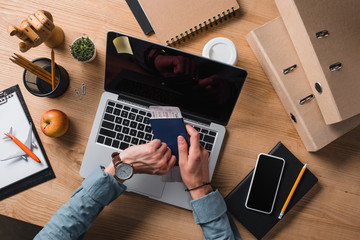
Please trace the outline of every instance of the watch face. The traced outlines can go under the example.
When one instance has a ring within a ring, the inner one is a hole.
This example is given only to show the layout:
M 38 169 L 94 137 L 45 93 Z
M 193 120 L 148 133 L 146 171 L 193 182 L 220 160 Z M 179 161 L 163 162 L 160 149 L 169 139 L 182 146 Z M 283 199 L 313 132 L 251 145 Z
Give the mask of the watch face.
M 133 169 L 131 165 L 125 163 L 121 163 L 115 170 L 115 173 L 118 178 L 123 180 L 128 179 L 133 175 Z

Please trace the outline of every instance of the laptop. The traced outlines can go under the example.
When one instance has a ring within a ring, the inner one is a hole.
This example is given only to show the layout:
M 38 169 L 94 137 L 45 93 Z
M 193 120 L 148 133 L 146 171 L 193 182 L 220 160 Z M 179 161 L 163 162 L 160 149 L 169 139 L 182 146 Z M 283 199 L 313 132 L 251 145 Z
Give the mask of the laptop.
M 80 170 L 80 175 L 85 178 L 99 165 L 106 166 L 111 162 L 111 153 L 116 151 L 120 152 L 130 146 L 147 143 L 153 139 L 152 131 L 149 119 L 152 118 L 148 107 L 153 105 L 176 106 L 180 108 L 184 121 L 199 131 L 202 145 L 210 152 L 209 162 L 210 180 L 213 174 L 225 134 L 225 129 L 234 108 L 247 75 L 247 72 L 243 69 L 195 55 L 113 31 L 108 31 L 107 36 L 104 91 L 101 97 Z M 164 182 L 161 176 L 142 174 L 136 174 L 131 179 L 126 181 L 127 191 L 136 193 L 176 206 L 187 209 L 191 209 L 190 203 L 191 197 L 189 193 L 184 191 L 187 187 L 181 182 Z

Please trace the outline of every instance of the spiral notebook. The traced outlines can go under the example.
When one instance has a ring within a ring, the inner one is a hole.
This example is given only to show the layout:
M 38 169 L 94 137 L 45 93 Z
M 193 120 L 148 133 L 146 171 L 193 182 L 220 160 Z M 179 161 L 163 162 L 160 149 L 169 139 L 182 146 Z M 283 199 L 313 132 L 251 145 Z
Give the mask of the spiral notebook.
M 236 0 L 199 0 L 195 1 L 185 0 L 180 1 L 168 0 L 138 0 L 157 37 L 162 43 L 167 45 L 175 43 L 178 41 L 187 39 L 200 30 L 205 30 L 231 18 L 239 8 L 239 6 Z

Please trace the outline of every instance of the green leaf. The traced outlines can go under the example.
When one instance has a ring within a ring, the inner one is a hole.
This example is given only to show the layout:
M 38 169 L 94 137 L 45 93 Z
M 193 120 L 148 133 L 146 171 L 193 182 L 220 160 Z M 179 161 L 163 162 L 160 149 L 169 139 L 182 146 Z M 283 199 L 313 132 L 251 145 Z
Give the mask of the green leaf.
M 87 37 L 82 37 L 75 40 L 75 41 L 70 47 L 70 51 L 73 57 L 78 60 L 81 61 L 86 61 L 90 59 L 94 55 L 95 51 L 95 47 L 92 41 Z

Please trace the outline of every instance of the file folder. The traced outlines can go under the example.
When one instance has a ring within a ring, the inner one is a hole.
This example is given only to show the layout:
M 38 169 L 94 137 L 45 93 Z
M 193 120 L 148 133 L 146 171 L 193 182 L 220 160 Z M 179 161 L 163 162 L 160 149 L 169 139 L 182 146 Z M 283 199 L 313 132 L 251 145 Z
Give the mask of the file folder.
M 320 109 L 326 123 L 329 124 L 340 122 L 356 115 L 360 114 L 360 75 L 357 73 L 360 65 L 360 33 L 359 29 L 360 21 L 360 0 L 348 0 L 344 1 L 332 0 L 275 0 L 276 3 L 290 37 L 293 43 L 311 87 L 312 91 L 316 98 Z
M 281 17 L 280 17 L 250 32 L 247 36 L 248 43 L 254 52 L 263 69 L 268 77 L 281 101 L 289 117 L 293 123 L 303 143 L 308 151 L 313 152 L 320 149 L 360 124 L 360 115 L 351 118 L 335 124 L 327 125 L 324 119 L 318 104 L 318 96 L 314 94 L 307 79 L 303 66 L 296 52 L 288 33 Z

